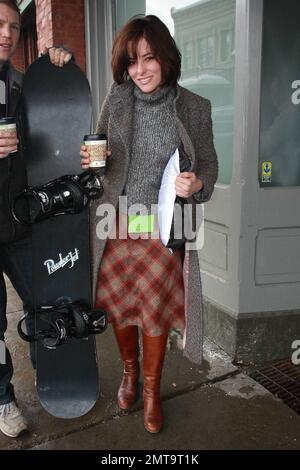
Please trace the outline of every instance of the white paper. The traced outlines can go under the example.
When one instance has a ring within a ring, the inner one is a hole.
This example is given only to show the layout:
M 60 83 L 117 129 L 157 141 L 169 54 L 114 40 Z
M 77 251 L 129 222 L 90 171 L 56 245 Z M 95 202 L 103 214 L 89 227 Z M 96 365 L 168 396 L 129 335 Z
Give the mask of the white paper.
M 3 105 L 7 104 L 6 103 L 6 86 L 4 81 L 0 80 L 0 103 Z
M 177 177 L 180 173 L 179 158 L 179 152 L 177 148 L 174 153 L 170 158 L 168 163 L 164 171 L 160 188 L 158 202 L 158 219 L 160 234 L 161 242 L 166 246 L 169 240 L 173 217 L 175 200 L 176 196 L 175 183 Z

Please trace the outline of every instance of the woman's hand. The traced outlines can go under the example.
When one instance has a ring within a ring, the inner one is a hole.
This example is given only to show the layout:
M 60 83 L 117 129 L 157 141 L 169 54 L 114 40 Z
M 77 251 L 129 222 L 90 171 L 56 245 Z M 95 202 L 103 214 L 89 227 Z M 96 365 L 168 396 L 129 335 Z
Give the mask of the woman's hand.
M 10 153 L 15 153 L 18 149 L 18 145 L 19 141 L 16 136 L 12 136 L 11 132 L 6 133 L 2 131 L 1 133 L 0 142 L 0 159 L 6 158 Z
M 90 156 L 86 146 L 84 145 L 82 145 L 80 150 L 81 160 L 81 165 L 82 169 L 86 170 L 89 169 L 90 161 Z M 107 152 L 107 157 L 110 157 L 112 153 L 109 149 Z
M 184 198 L 188 198 L 202 189 L 204 185 L 202 181 L 203 180 L 198 179 L 195 173 L 189 172 L 184 172 L 177 176 L 175 184 L 176 194 L 178 196 Z

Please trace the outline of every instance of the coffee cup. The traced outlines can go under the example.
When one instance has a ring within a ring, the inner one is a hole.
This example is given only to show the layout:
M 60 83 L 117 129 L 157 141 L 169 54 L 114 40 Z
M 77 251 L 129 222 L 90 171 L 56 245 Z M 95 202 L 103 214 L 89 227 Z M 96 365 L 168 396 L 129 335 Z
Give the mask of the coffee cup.
M 1 118 L 0 121 L 0 137 L 6 137 L 9 135 L 12 137 L 17 138 L 17 135 L 16 118 L 7 117 L 5 118 Z M 10 153 L 14 153 L 18 151 L 14 150 L 16 151 Z
M 89 168 L 93 171 L 97 171 L 106 167 L 107 151 L 107 138 L 105 134 L 91 134 L 84 137 L 84 143 L 90 156 L 90 161 Z

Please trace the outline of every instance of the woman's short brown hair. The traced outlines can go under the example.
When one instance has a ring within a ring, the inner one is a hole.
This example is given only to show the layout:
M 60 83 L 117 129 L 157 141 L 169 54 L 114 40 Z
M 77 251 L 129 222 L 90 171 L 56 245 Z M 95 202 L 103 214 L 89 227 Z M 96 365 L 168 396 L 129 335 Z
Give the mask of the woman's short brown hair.
M 161 66 L 162 72 L 162 84 L 165 85 L 175 84 L 179 80 L 181 72 L 181 55 L 174 40 L 171 35 L 166 25 L 157 17 L 153 15 L 135 17 L 128 22 L 124 26 L 118 33 L 114 41 L 112 52 L 112 69 L 115 82 L 120 84 L 128 79 L 128 67 L 130 63 L 130 59 L 128 49 L 128 44 L 131 43 L 131 50 L 135 59 L 138 43 L 143 37 L 149 45 L 153 54 Z

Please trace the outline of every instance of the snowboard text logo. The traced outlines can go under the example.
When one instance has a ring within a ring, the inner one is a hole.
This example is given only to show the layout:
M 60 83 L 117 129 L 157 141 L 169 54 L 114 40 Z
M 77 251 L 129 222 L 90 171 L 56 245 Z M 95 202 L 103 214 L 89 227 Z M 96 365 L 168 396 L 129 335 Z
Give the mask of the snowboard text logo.
M 49 275 L 50 275 L 63 268 L 68 265 L 69 265 L 69 270 L 73 268 L 75 264 L 75 262 L 79 260 L 79 250 L 77 249 L 76 248 L 74 252 L 69 252 L 64 258 L 60 252 L 59 257 L 59 261 L 55 262 L 55 260 L 53 260 L 49 259 L 44 262 L 44 266 L 46 266 Z

